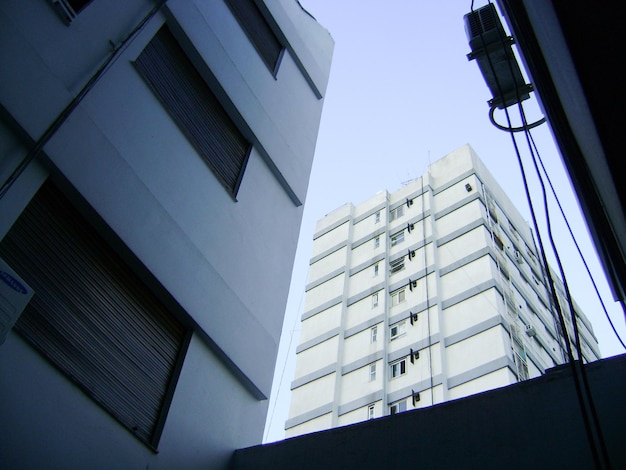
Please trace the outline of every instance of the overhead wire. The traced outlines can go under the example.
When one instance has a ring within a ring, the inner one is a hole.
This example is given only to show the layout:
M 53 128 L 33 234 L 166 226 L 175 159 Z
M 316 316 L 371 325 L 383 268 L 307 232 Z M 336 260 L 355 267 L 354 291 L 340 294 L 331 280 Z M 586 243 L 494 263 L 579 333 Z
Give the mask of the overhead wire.
M 578 319 L 569 287 L 560 256 L 554 241 L 551 224 L 547 196 L 545 186 L 530 139 L 530 130 L 526 130 L 525 134 L 532 160 L 542 191 L 547 227 L 548 236 L 558 265 L 560 274 L 562 278 L 570 313 L 572 325 L 578 356 L 580 372 L 589 406 L 591 417 L 594 423 L 596 433 L 602 455 L 608 468 L 610 468 L 610 462 L 608 456 L 608 452 L 597 413 L 583 361 L 582 347 L 578 325 Z M 519 101 L 518 106 L 523 125 L 527 122 L 521 101 Z
M 291 330 L 290 338 L 285 357 L 282 367 L 281 375 L 278 384 L 276 395 L 271 411 L 269 415 L 269 421 L 266 427 L 266 432 L 264 437 L 264 441 L 267 441 L 271 429 L 272 423 L 281 389 L 287 364 L 289 357 L 289 351 L 291 351 L 294 336 L 296 329 L 296 325 L 302 313 L 302 308 L 304 296 L 304 291 L 302 291 L 300 297 L 299 306 L 297 310 L 298 314 L 294 315 L 294 321 Z
M 428 275 L 427 252 L 428 247 L 426 243 L 426 226 L 425 205 L 424 178 L 422 174 L 421 181 L 422 223 L 423 255 L 424 268 L 425 274 L 424 279 L 425 285 L 426 307 L 427 324 L 428 346 L 428 352 L 429 380 L 431 400 L 431 405 L 434 405 L 434 385 L 432 361 L 432 344 L 431 333 L 430 310 L 430 303 L 428 283 Z
M 515 138 L 514 132 L 509 132 L 517 158 L 530 211 L 538 241 L 541 255 L 545 268 L 560 324 L 562 328 L 576 390 L 577 397 L 583 420 L 588 441 L 594 462 L 597 468 L 602 468 L 600 457 L 585 404 L 585 392 L 590 392 L 587 386 L 584 393 L 581 387 L 580 380 L 569 337 L 551 273 L 549 267 L 541 235 L 538 229 L 538 224 L 520 151 Z M 499 95 L 504 96 L 501 86 L 489 53 L 485 53 L 490 68 L 493 72 Z M 505 113 L 509 130 L 513 128 L 508 108 L 504 106 Z M 487 52 L 487 48 L 482 30 L 478 30 L 483 49 Z M 608 468 L 610 465 L 604 443 L 600 443 Z M 521 101 L 517 87 L 515 87 L 516 99 L 519 106 Z M 511 76 L 515 77 L 510 60 L 508 63 Z M 584 367 L 580 364 L 580 375 L 585 376 Z M 498 29 L 501 42 L 505 44 L 502 32 Z M 548 231 L 552 243 L 553 241 L 549 222 Z M 596 415 L 594 419 L 594 426 L 598 424 Z M 472 0 L 470 12 L 474 13 Z M 525 118 L 521 117 L 525 126 L 526 124 Z M 599 440 L 603 441 L 600 431 Z M 523 117 L 523 107 L 520 111 Z M 591 401 L 590 396 L 586 398 Z M 580 348 L 578 352 L 580 357 Z
M 616 337 L 624 349 L 626 349 L 626 345 L 617 331 L 600 293 L 597 285 L 575 236 L 550 178 L 531 133 L 529 132 L 529 137 L 540 165 L 543 172 L 560 211 L 567 228 L 575 246 L 595 291 L 607 319 Z

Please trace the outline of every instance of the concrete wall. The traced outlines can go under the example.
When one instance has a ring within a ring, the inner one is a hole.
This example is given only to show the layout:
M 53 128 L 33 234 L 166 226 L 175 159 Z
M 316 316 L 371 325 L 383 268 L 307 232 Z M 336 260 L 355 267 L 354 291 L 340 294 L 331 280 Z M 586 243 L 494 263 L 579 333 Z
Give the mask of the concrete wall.
M 564 366 L 542 377 L 493 391 L 423 409 L 261 446 L 240 450 L 235 453 L 230 467 L 234 470 L 282 468 L 304 470 L 309 469 L 384 468 L 404 469 L 415 468 L 478 468 L 482 469 L 523 468 L 549 469 L 556 468 L 595 468 L 584 426 L 569 366 Z M 626 374 L 626 355 L 586 365 L 586 370 L 612 468 L 626 468 L 626 455 L 623 451 L 623 423 L 626 418 L 626 399 L 623 392 Z
M 273 28 L 286 49 L 276 76 L 272 76 L 223 0 L 193 1 L 170 0 L 146 23 L 46 145 L 44 154 L 31 163 L 0 203 L 0 235 L 4 235 L 50 172 L 78 204 L 85 204 L 107 239 L 131 253 L 126 260 L 139 271 L 162 298 L 173 300 L 177 316 L 195 330 L 157 453 L 150 452 L 12 333 L 0 350 L 0 419 L 5 430 L 16 430 L 0 443 L 0 460 L 11 466 L 102 467 L 192 467 L 221 466 L 232 450 L 261 440 L 287 294 L 330 65 L 334 41 L 294 0 L 267 0 L 260 5 L 271 14 Z M 93 0 L 69 26 L 63 23 L 48 1 L 4 1 L 0 7 L 0 58 L 6 66 L 0 81 L 1 124 L 0 173 L 3 183 L 32 145 L 109 55 L 112 43 L 117 45 L 153 8 L 154 2 L 142 0 L 125 1 Z M 165 21 L 206 82 L 254 146 L 235 202 L 172 120 L 131 64 Z

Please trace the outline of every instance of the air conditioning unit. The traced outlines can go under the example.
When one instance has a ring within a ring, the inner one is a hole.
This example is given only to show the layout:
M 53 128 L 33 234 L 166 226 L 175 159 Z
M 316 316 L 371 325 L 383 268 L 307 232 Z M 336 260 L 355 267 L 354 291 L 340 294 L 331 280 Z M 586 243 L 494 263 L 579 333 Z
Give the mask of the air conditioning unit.
M 522 255 L 521 254 L 517 249 L 515 252 L 515 259 L 518 264 L 523 264 L 524 260 Z
M 525 329 L 527 336 L 532 337 L 536 336 L 536 330 L 534 326 L 529 324 L 527 324 Z

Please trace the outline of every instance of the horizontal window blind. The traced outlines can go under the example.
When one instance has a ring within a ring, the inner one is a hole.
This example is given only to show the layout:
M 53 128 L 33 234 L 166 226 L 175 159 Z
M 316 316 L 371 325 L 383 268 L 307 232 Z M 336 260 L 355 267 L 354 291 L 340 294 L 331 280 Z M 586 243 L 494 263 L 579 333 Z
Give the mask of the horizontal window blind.
M 163 26 L 157 33 L 135 61 L 136 68 L 151 87 L 171 117 L 196 150 L 233 196 L 237 193 L 251 147 L 186 55 L 167 26 Z
M 177 365 L 186 351 L 188 335 L 182 326 L 68 201 L 53 184 L 46 182 L 18 219 L 0 245 L 0 254 L 36 292 L 14 329 L 95 401 L 144 442 L 156 449 L 160 430 L 168 405 L 168 395 L 177 377 Z
M 273 74 L 276 74 L 283 49 L 283 47 L 267 22 L 254 0 L 225 0 L 226 3 L 265 63 Z

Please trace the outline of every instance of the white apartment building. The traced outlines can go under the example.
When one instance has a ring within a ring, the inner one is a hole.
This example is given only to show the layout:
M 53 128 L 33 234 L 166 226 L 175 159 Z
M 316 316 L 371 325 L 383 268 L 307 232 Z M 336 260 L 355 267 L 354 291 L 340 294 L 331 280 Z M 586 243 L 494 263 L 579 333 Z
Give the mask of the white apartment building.
M 227 468 L 233 450 L 261 443 L 292 269 L 334 44 L 328 32 L 294 0 L 8 0 L 0 2 L 0 247 L 0 460 L 2 468 Z
M 358 206 L 347 203 L 317 222 L 305 302 L 289 418 L 285 425 L 287 437 L 345 425 L 439 403 L 540 376 L 546 369 L 565 362 L 565 346 L 531 229 L 468 144 L 429 166 L 427 173 L 392 193 L 382 191 Z M 576 307 L 584 361 L 594 361 L 600 357 L 597 340 L 587 317 Z M 570 335 L 569 311 L 561 283 L 554 277 Z

